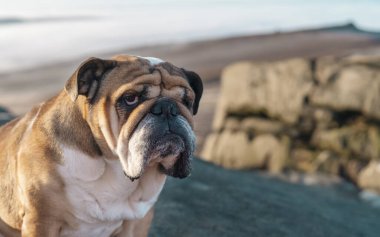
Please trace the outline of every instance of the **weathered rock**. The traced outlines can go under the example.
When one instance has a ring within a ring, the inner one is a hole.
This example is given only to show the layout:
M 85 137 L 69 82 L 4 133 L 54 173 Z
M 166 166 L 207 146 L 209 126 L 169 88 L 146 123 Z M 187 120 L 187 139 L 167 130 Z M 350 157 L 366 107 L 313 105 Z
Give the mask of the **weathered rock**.
M 369 126 L 360 122 L 353 125 L 345 127 L 335 129 L 327 130 L 317 130 L 314 134 L 312 141 L 313 144 L 320 149 L 325 150 L 329 150 L 333 151 L 342 156 L 347 158 L 354 157 L 364 160 L 377 159 L 380 157 L 380 148 L 379 144 L 380 138 L 380 133 L 379 128 L 373 126 Z
M 331 152 L 327 151 L 314 151 L 309 149 L 301 148 L 296 148 L 291 151 L 290 160 L 288 166 L 288 168 L 308 173 L 323 172 L 332 174 L 339 175 L 341 164 L 341 160 L 335 155 Z
M 366 63 L 353 64 L 353 62 L 340 65 L 332 64 L 330 69 L 325 69 L 333 72 L 324 72 L 321 80 L 324 83 L 320 86 L 316 87 L 310 98 L 310 100 L 313 105 L 327 107 L 339 111 L 343 111 L 347 110 L 352 111 L 358 111 L 363 113 L 372 118 L 380 119 L 380 66 L 377 67 L 375 63 Z
M 341 167 L 340 172 L 341 170 L 341 175 L 348 180 L 359 186 L 358 182 L 361 171 L 365 168 L 368 163 L 368 162 L 365 161 L 352 159 L 353 160 L 340 161 L 341 163 Z
M 334 116 L 332 111 L 326 109 L 320 108 L 316 108 L 313 112 L 313 118 L 315 121 L 317 129 L 326 129 L 332 127 L 337 127 L 338 125 L 334 120 Z
M 365 189 L 369 189 L 380 193 L 380 162 L 378 161 L 372 161 L 371 163 L 359 173 L 358 182 L 358 186 Z
M 329 81 L 332 76 L 332 75 L 336 74 L 342 65 L 341 61 L 342 59 L 334 57 L 323 57 L 316 60 L 315 74 L 315 78 L 319 85 L 326 85 Z
M 215 143 L 215 147 L 211 148 L 212 152 L 211 157 L 205 157 L 205 159 L 214 163 L 222 166 L 226 168 L 239 169 L 258 168 L 263 167 L 265 163 L 264 157 L 263 157 L 254 153 L 257 146 L 250 141 L 249 140 L 246 133 L 241 131 L 234 132 L 229 130 L 224 130 L 219 136 Z M 203 156 L 208 154 L 202 153 Z
M 219 135 L 218 144 L 215 150 L 215 159 L 211 159 L 218 164 L 224 166 L 222 167 L 237 169 L 242 169 L 250 167 L 260 166 L 261 161 L 258 161 L 252 158 L 250 153 L 248 149 L 248 141 L 247 137 L 245 133 L 241 131 L 235 132 L 229 130 L 225 130 L 224 132 Z
M 223 129 L 232 130 L 230 131 L 235 131 L 240 129 L 240 123 L 239 119 L 231 117 L 229 118 L 227 118 L 224 124 Z
M 275 173 L 279 172 L 283 169 L 286 158 L 287 160 L 289 149 L 289 138 L 284 137 L 280 140 L 269 134 L 265 134 L 250 138 L 246 132 L 242 131 L 237 131 L 225 130 L 219 135 L 214 134 L 207 139 L 205 146 L 201 155 L 203 159 L 222 166 L 226 168 L 239 169 L 262 168 L 267 167 L 269 171 Z
M 341 158 L 334 153 L 330 151 L 326 150 L 322 151 L 320 151 L 317 156 L 315 161 L 313 163 L 315 167 L 315 170 L 331 174 L 338 175 L 340 174 L 341 167 L 343 162 Z
M 280 133 L 283 129 L 284 131 L 284 126 L 281 122 L 277 121 L 259 118 L 253 117 L 249 117 L 241 121 L 240 129 L 244 130 L 245 131 L 251 131 L 257 134 L 269 133 L 274 134 Z
M 215 115 L 223 117 L 228 114 L 245 115 L 263 113 L 270 117 L 277 118 L 287 123 L 295 123 L 300 115 L 305 98 L 311 88 L 313 83 L 311 71 L 309 62 L 304 59 L 295 59 L 282 62 L 264 63 L 241 62 L 228 67 L 223 71 L 222 78 L 222 88 L 220 105 L 218 109 L 226 112 L 220 112 Z M 223 118 L 215 117 L 216 125 L 213 127 L 219 127 Z
M 224 128 L 225 120 L 227 119 L 227 115 L 226 106 L 224 105 L 225 101 L 221 98 L 224 97 L 221 95 L 216 106 L 215 112 L 212 124 L 212 130 L 215 131 L 220 131 Z
M 314 172 L 318 169 L 315 166 L 314 162 L 317 156 L 316 152 L 314 152 L 308 149 L 302 148 L 296 148 L 291 151 L 290 155 L 290 159 L 288 162 L 288 166 L 294 169 L 305 172 Z
M 309 60 L 297 59 L 269 63 L 241 62 L 229 66 L 223 71 L 221 93 L 213 125 L 213 133 L 207 142 L 202 155 L 208 160 L 228 168 L 240 169 L 251 168 L 264 168 L 276 173 L 285 168 L 289 170 L 294 169 L 310 173 L 325 172 L 341 176 L 357 185 L 362 169 L 370 162 L 380 159 L 380 56 L 365 55 L 366 56 L 335 57 L 326 57 Z
M 315 74 L 315 78 L 320 85 L 324 85 L 328 83 L 332 79 L 334 78 L 334 75 L 338 74 L 342 68 L 354 65 L 364 65 L 368 67 L 380 67 L 380 55 L 353 55 L 346 57 L 339 57 L 329 56 L 318 58 L 316 61 Z
M 207 136 L 207 137 L 205 141 L 201 152 L 200 157 L 205 160 L 213 163 L 217 163 L 212 161 L 214 158 L 215 160 L 215 151 L 217 147 L 218 143 L 219 133 L 213 132 Z
M 274 147 L 275 150 L 271 152 L 273 152 L 272 156 L 270 156 L 268 163 L 268 171 L 273 174 L 277 174 L 281 172 L 284 169 L 286 161 L 289 159 L 290 143 L 290 138 L 286 136 L 282 136 L 278 143 L 276 148 Z
M 301 110 L 301 112 L 300 117 L 296 125 L 291 127 L 293 128 L 292 129 L 297 131 L 293 131 L 294 135 L 292 137 L 298 140 L 299 141 L 305 141 L 305 142 L 309 141 L 316 126 L 316 123 L 314 117 L 313 118 L 314 109 L 309 106 L 304 105 L 302 112 Z

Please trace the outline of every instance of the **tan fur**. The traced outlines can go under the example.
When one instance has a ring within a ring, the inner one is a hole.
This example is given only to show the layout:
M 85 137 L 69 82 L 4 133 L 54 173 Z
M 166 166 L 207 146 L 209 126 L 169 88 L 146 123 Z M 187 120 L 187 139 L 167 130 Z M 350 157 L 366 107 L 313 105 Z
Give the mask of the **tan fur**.
M 142 220 L 134 221 L 127 221 L 123 222 L 122 228 L 118 234 L 114 236 L 117 237 L 144 237 L 148 236 L 149 226 L 150 226 L 153 219 L 154 213 L 153 207 Z
M 147 60 L 131 56 L 120 55 L 113 58 L 118 62 L 116 68 L 110 71 L 97 92 L 95 87 L 91 88 L 89 95 L 97 100 L 94 106 L 90 109 L 86 97 L 81 95 L 77 98 L 63 89 L 57 96 L 36 107 L 22 117 L 16 119 L 0 128 L 0 234 L 10 237 L 22 236 L 35 237 L 51 237 L 58 236 L 62 226 L 75 226 L 75 221 L 69 211 L 71 207 L 65 196 L 65 184 L 57 172 L 57 166 L 61 163 L 62 155 L 60 144 L 71 146 L 92 157 L 98 157 L 102 155 L 108 159 L 118 159 L 113 150 L 117 143 L 115 132 L 121 133 L 121 126 L 127 126 L 126 132 L 129 136 L 142 118 L 146 114 L 157 99 L 157 95 L 169 97 L 176 100 L 182 114 L 192 126 L 192 112 L 181 103 L 181 94 L 186 90 L 191 100 L 195 97 L 193 91 L 180 69 L 168 63 L 164 63 L 154 66 L 154 71 Z M 117 117 L 115 110 L 115 103 L 119 97 L 129 90 L 142 91 L 142 85 L 148 85 L 152 86 L 151 98 L 137 107 L 130 115 L 127 120 Z M 153 209 L 144 219 L 132 221 L 125 220 L 121 232 L 116 236 L 147 236 L 149 227 L 153 214 Z M 69 88 L 75 87 L 76 72 L 68 83 Z

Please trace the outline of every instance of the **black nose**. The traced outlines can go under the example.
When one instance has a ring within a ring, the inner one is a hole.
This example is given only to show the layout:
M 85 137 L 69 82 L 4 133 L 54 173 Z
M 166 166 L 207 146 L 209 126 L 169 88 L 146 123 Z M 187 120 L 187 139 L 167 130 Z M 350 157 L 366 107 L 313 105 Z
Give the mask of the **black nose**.
M 153 114 L 159 116 L 163 116 L 168 117 L 177 116 L 179 113 L 179 109 L 177 105 L 174 101 L 167 99 L 161 99 L 155 103 L 152 107 L 150 111 Z

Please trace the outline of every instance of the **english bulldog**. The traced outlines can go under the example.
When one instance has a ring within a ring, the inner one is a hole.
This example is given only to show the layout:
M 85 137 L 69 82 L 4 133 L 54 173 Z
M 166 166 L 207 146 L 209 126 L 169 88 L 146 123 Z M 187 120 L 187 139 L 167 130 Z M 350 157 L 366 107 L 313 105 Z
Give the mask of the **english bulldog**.
M 34 108 L 22 117 L 17 118 L 0 128 L 0 237 L 96 237 L 147 236 L 153 213 L 153 207 L 164 185 L 167 176 L 186 178 L 191 172 L 191 157 L 195 147 L 195 136 L 193 130 L 193 117 L 197 112 L 203 89 L 201 79 L 196 73 L 180 68 L 156 58 L 119 55 L 109 60 L 91 58 L 81 64 L 58 95 Z

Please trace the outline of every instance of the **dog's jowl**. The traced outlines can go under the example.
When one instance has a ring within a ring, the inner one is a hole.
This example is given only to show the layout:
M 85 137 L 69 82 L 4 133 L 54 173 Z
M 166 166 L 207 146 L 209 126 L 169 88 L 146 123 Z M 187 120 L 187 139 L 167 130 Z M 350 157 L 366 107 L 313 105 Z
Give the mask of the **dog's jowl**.
M 186 178 L 191 173 L 191 157 L 195 147 L 195 136 L 193 130 L 193 117 L 197 112 L 203 88 L 201 80 L 197 74 L 175 66 L 159 59 L 120 55 L 108 60 L 93 58 L 89 59 L 81 64 L 58 95 L 34 108 L 28 113 L 0 127 L 0 237 L 22 236 L 27 237 L 79 237 L 146 236 L 153 216 L 153 206 L 156 201 L 168 175 L 180 178 Z

